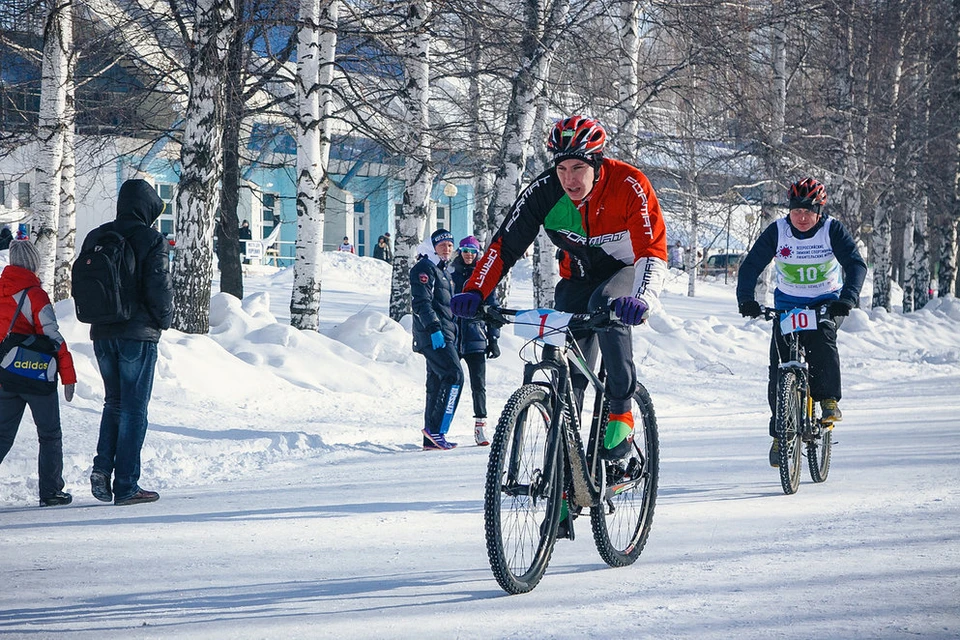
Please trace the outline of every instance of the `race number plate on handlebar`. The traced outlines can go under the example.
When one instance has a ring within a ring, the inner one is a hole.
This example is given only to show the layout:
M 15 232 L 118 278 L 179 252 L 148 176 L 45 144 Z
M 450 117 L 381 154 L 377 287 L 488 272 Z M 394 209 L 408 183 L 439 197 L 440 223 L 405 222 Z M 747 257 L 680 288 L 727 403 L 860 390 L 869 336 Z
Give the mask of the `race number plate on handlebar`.
M 781 333 L 785 335 L 799 331 L 814 330 L 817 328 L 817 321 L 816 310 L 812 309 L 802 309 L 798 308 L 790 311 L 786 312 L 781 315 L 780 324 Z
M 557 311 L 552 309 L 531 309 L 517 312 L 515 319 L 514 332 L 518 337 L 537 340 L 553 346 L 564 346 L 566 338 L 566 328 L 574 314 Z

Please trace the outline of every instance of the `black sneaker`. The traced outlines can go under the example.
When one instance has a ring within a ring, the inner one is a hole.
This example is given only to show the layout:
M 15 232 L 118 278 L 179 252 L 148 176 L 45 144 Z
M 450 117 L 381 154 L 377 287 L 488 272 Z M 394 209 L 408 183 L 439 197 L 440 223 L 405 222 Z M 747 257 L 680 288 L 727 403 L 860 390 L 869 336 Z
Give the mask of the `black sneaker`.
M 100 471 L 94 470 L 90 475 L 91 491 L 92 495 L 98 500 L 102 502 L 113 502 L 113 495 L 110 486 L 110 479 L 108 475 Z
M 40 507 L 59 506 L 69 505 L 72 501 L 72 495 L 61 490 L 50 496 L 40 498 L 39 503 Z
M 133 495 L 125 499 L 115 501 L 115 506 L 122 506 L 153 502 L 159 500 L 160 495 L 156 492 L 139 489 Z

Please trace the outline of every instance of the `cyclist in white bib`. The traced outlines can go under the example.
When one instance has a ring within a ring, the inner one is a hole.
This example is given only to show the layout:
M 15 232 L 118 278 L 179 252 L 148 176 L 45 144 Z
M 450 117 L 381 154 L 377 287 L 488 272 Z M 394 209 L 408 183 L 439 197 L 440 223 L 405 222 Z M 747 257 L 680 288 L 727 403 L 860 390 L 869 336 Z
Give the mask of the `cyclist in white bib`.
M 789 214 L 768 226 L 761 234 L 740 267 L 737 288 L 739 311 L 744 317 L 759 317 L 761 308 L 754 296 L 758 277 L 770 262 L 774 261 L 775 276 L 774 305 L 777 309 L 811 308 L 828 305 L 829 318 L 820 322 L 816 330 L 799 332 L 801 343 L 805 348 L 810 374 L 810 388 L 813 399 L 821 404 L 823 422 L 837 422 L 843 418 L 837 402 L 841 399 L 840 361 L 836 343 L 838 326 L 857 303 L 867 268 L 851 235 L 839 221 L 821 213 L 827 197 L 824 185 L 811 178 L 804 178 L 789 187 Z M 777 373 L 781 353 L 789 353 L 776 321 L 771 342 L 768 396 L 771 412 L 775 411 Z M 774 420 L 770 419 L 770 434 L 774 439 L 770 460 L 772 466 L 778 466 L 775 448 Z

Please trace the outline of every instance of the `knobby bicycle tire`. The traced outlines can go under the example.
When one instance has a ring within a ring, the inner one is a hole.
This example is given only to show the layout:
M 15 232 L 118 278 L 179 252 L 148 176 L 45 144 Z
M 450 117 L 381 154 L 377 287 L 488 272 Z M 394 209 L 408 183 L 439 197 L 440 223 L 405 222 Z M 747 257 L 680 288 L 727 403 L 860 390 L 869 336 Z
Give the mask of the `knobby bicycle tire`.
M 634 397 L 634 449 L 627 461 L 609 462 L 596 457 L 594 475 L 603 479 L 604 495 L 608 497 L 598 505 L 591 508 L 591 523 L 595 543 L 601 557 L 611 567 L 621 567 L 633 564 L 644 548 L 652 526 L 658 485 L 659 461 L 658 432 L 653 404 L 646 389 L 640 383 Z M 604 401 L 602 410 L 608 412 L 608 403 Z M 598 439 L 603 440 L 604 425 Z
M 796 372 L 784 369 L 779 375 L 777 387 L 776 427 L 779 451 L 779 470 L 782 488 L 785 494 L 790 495 L 796 492 L 799 486 L 802 451 L 800 432 L 804 408 L 800 390 L 800 381 Z
M 559 437 L 558 430 L 550 430 L 550 417 L 554 399 L 550 388 L 540 384 L 526 384 L 516 390 L 504 407 L 491 444 L 485 487 L 484 508 L 485 535 L 488 559 L 496 580 L 505 591 L 512 594 L 529 592 L 536 587 L 549 564 L 556 538 L 560 518 L 563 487 L 562 463 L 553 464 L 546 460 L 551 438 Z M 548 467 L 554 469 L 549 478 L 545 472 Z M 562 455 L 559 447 L 553 447 L 558 455 Z

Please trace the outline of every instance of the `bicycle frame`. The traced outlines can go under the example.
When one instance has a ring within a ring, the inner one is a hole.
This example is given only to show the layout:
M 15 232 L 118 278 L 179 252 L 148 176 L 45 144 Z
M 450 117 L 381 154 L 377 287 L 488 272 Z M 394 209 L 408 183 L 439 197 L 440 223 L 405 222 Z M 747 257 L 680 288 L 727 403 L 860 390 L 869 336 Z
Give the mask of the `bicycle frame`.
M 786 334 L 778 332 L 787 344 L 788 358 L 785 362 L 778 344 L 778 351 L 781 361 L 778 366 L 778 372 L 793 371 L 798 378 L 803 396 L 804 406 L 801 427 L 801 436 L 804 442 L 821 434 L 821 425 L 819 421 L 815 419 L 814 401 L 809 389 L 809 366 L 805 359 L 805 350 L 796 332 Z M 764 318 L 772 320 L 776 322 L 781 314 L 787 312 L 764 307 L 763 312 Z M 825 307 L 816 307 L 818 324 L 826 315 Z M 779 330 L 775 327 L 774 332 Z
M 538 346 L 542 350 L 538 361 L 525 363 L 523 380 L 524 384 L 537 384 L 537 373 L 543 373 L 556 398 L 563 398 L 564 402 L 551 407 L 550 430 L 559 429 L 560 438 L 551 438 L 545 461 L 544 477 L 552 477 L 554 465 L 558 464 L 561 441 L 566 453 L 565 459 L 568 463 L 564 475 L 572 481 L 572 504 L 580 508 L 597 506 L 603 498 L 609 498 L 594 471 L 597 465 L 593 464 L 599 454 L 599 434 L 603 416 L 602 405 L 605 386 L 602 358 L 598 374 L 591 369 L 571 330 L 567 329 L 564 347 L 560 347 L 543 343 Z M 582 410 L 574 394 L 571 373 L 572 367 L 581 372 L 595 392 L 590 434 L 586 449 L 583 444 L 580 432 Z M 591 330 L 597 330 L 599 324 L 609 320 L 609 315 L 604 312 L 591 314 L 575 314 L 575 318 Z M 630 487 L 629 483 L 615 487 L 617 491 L 622 491 Z M 568 419 L 564 421 L 563 411 L 567 411 Z

